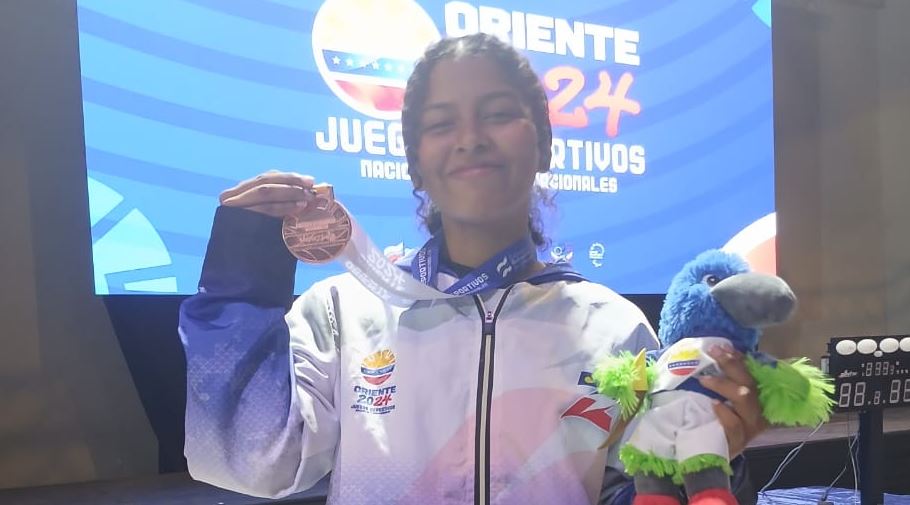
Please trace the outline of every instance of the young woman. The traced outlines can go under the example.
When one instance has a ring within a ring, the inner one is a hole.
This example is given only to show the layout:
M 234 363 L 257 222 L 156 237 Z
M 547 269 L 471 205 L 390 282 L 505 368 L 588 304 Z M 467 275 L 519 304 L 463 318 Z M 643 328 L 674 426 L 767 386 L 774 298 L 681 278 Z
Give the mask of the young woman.
M 421 216 L 432 237 L 423 252 L 440 259 L 420 274 L 406 261 L 400 266 L 440 290 L 465 285 L 464 279 L 487 278 L 478 289 L 458 289 L 465 296 L 417 301 L 406 308 L 385 304 L 348 273 L 316 283 L 290 306 L 295 261 L 282 242 L 280 217 L 302 210 L 312 198 L 313 178 L 291 173 L 268 172 L 222 193 L 197 294 L 182 305 L 180 329 L 187 355 L 188 379 L 185 452 L 194 478 L 248 494 L 277 497 L 304 490 L 331 472 L 330 504 L 498 504 L 623 502 L 631 499 L 629 480 L 618 471 L 612 451 L 600 448 L 616 427 L 610 402 L 596 394 L 586 379 L 600 358 L 610 353 L 655 348 L 657 339 L 638 308 L 602 285 L 586 281 L 563 266 L 540 263 L 534 250 L 545 243 L 536 214 L 535 174 L 549 170 L 551 135 L 546 95 L 527 61 L 508 45 L 483 34 L 440 41 L 427 50 L 407 84 L 402 119 L 407 158 Z M 706 384 L 731 400 L 717 407 L 735 455 L 764 426 L 749 374 L 736 356 L 718 355 L 729 378 Z M 511 258 L 507 269 L 499 258 Z

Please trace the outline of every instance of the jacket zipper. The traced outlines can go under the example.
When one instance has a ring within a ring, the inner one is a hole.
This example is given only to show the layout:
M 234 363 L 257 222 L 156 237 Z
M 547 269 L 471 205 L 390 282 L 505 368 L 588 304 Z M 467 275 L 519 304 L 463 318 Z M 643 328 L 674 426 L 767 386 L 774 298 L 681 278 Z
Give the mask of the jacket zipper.
M 478 376 L 476 426 L 475 437 L 475 505 L 485 505 L 489 504 L 490 476 L 489 468 L 490 434 L 489 426 L 490 412 L 490 396 L 492 391 L 495 341 L 495 322 L 512 287 L 510 286 L 503 293 L 494 311 L 489 311 L 485 309 L 483 301 L 479 295 L 474 296 L 477 307 L 483 320 L 481 345 Z

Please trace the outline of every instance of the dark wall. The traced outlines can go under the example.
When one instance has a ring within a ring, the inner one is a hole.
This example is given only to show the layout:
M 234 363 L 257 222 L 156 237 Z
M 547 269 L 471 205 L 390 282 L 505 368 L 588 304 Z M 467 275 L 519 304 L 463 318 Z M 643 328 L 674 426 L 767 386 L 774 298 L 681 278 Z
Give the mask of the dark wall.
M 74 2 L 60 1 L 0 0 L 0 280 L 0 439 L 0 488 L 123 477 L 152 473 L 157 470 L 157 443 L 141 404 L 102 300 L 92 296 L 92 281 L 75 10 Z
M 104 302 L 130 372 L 147 416 L 158 442 L 158 471 L 166 473 L 186 470 L 186 462 L 183 456 L 184 426 L 184 412 L 186 395 L 185 358 L 177 330 L 179 304 L 186 298 L 182 296 L 110 296 L 104 298 Z
M 905 28 L 910 16 L 910 2 L 882 0 L 775 0 L 773 37 L 779 270 L 800 298 L 800 309 L 791 323 L 768 332 L 763 346 L 777 355 L 819 357 L 828 338 L 839 335 L 910 334 L 910 235 L 906 224 L 910 211 L 910 170 L 907 160 L 907 119 L 910 115 L 910 32 Z

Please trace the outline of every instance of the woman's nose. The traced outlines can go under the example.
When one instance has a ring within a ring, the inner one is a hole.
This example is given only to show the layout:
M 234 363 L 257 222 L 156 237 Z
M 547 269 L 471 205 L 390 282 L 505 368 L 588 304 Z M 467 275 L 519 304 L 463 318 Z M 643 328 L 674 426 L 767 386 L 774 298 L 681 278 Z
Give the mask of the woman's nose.
M 489 147 L 489 139 L 484 130 L 482 125 L 474 121 L 464 123 L 459 127 L 456 142 L 456 149 L 460 151 L 471 152 L 484 149 Z

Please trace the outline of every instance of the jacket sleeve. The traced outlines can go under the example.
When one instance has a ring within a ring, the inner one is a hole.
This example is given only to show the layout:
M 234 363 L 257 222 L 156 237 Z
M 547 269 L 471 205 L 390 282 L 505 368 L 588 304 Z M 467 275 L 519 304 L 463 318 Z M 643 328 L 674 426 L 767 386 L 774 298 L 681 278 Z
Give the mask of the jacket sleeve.
M 617 341 L 612 349 L 612 353 L 615 354 L 625 351 L 635 355 L 643 349 L 650 351 L 654 351 L 660 348 L 660 344 L 658 338 L 644 314 L 634 305 L 630 301 L 629 316 L 629 327 L 628 336 Z
M 281 497 L 312 487 L 332 469 L 340 427 L 334 404 L 338 357 L 335 339 L 322 322 L 326 317 L 319 293 L 312 289 L 302 296 L 286 316 L 286 308 L 292 298 L 295 261 L 281 242 L 280 220 L 241 209 L 222 207 L 217 210 L 197 294 L 187 299 L 180 308 L 179 330 L 187 361 L 187 389 L 185 454 L 192 478 L 235 491 L 260 497 Z

